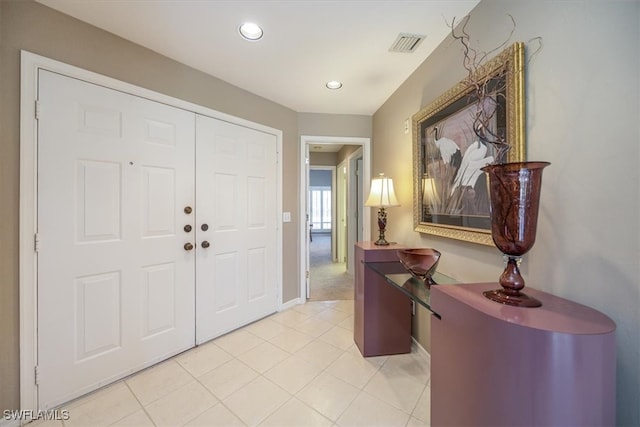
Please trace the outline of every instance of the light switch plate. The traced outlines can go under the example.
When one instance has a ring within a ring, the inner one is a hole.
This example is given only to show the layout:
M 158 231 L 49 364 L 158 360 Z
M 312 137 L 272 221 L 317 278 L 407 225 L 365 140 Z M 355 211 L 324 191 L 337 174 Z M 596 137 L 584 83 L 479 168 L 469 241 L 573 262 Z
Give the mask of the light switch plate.
M 283 212 L 283 222 L 291 222 L 291 212 Z

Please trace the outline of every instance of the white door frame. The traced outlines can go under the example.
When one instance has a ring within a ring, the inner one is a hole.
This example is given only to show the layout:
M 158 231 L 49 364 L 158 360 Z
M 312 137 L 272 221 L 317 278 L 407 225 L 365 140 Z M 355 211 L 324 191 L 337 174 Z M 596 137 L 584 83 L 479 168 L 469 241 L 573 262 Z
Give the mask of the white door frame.
M 277 140 L 278 161 L 276 202 L 278 222 L 277 245 L 277 256 L 278 310 L 282 309 L 283 282 L 282 255 L 283 240 L 282 227 L 282 147 L 283 131 L 236 117 L 102 75 L 22 50 L 21 55 L 20 176 L 19 270 L 20 346 L 20 409 L 38 411 L 35 371 L 37 361 L 37 258 L 35 237 L 37 232 L 37 122 L 38 70 L 43 69 L 169 105 L 199 114 L 215 118 L 275 135 Z
M 341 263 L 346 262 L 347 254 L 347 238 L 345 226 L 348 224 L 347 215 L 347 165 L 348 163 L 346 158 L 336 168 L 336 251 L 337 262 Z
M 363 176 L 356 175 L 357 167 L 357 163 L 361 158 L 364 166 L 364 155 L 361 147 L 347 157 L 347 184 L 348 188 L 347 213 L 348 222 L 347 225 L 355 223 L 359 224 L 364 221 L 364 215 L 370 215 L 371 210 L 364 206 L 364 194 L 368 194 L 369 189 L 365 189 L 363 184 L 371 182 L 370 176 L 366 178 Z M 363 232 L 362 228 L 359 230 L 353 227 L 348 227 L 347 234 L 347 248 L 353 248 L 358 239 L 358 231 Z M 352 275 L 356 274 L 354 265 L 355 257 L 347 255 L 347 272 Z M 369 240 L 369 236 L 365 237 L 361 234 L 363 241 Z M 362 192 L 362 196 L 358 198 L 360 189 Z M 355 205 L 358 200 L 360 201 L 360 206 Z M 370 232 L 370 227 L 366 227 L 367 231 Z M 353 221 L 355 217 L 358 221 Z
M 364 171 L 363 172 L 363 193 L 368 194 L 370 185 L 371 167 L 371 139 L 362 137 L 339 137 L 302 135 L 300 140 L 299 177 L 299 197 L 300 201 L 299 210 L 299 226 L 300 246 L 299 261 L 300 283 L 299 303 L 305 303 L 307 298 L 307 289 L 308 277 L 307 277 L 309 253 L 307 208 L 308 174 L 309 165 L 307 156 L 309 151 L 308 148 L 310 144 L 357 145 L 362 146 Z M 370 239 L 370 209 L 366 209 L 362 206 L 363 212 L 363 232 L 362 236 L 365 241 Z

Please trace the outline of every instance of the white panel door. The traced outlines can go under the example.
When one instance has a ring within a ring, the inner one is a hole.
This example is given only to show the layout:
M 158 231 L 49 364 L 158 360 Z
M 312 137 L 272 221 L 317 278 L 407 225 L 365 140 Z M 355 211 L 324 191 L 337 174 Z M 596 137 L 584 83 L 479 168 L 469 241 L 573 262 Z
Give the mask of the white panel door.
M 197 250 L 196 311 L 197 315 L 196 342 L 201 343 L 276 311 L 277 307 L 276 247 L 277 241 L 277 207 L 275 202 L 277 161 L 277 143 L 274 135 L 204 116 L 197 116 L 196 122 L 197 220 Z
M 185 233 L 184 225 L 195 226 L 195 213 L 186 214 L 184 208 L 194 205 L 194 114 L 189 112 L 46 71 L 39 71 L 40 117 L 38 123 L 38 343 L 39 404 L 41 409 L 50 408 L 193 346 L 195 339 L 195 290 L 194 251 L 184 250 L 185 243 L 194 241 L 194 232 Z

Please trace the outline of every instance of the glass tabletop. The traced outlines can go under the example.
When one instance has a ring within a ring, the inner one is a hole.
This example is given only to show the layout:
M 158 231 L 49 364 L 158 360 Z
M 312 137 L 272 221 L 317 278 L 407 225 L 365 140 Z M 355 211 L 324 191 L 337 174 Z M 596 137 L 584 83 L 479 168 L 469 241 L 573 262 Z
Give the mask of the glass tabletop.
M 424 282 L 414 277 L 398 262 L 366 262 L 366 266 L 370 268 L 377 273 L 384 277 L 387 282 L 403 292 L 409 297 L 432 312 L 430 304 L 430 287 L 426 286 Z M 456 284 L 460 282 L 453 278 L 437 272 L 432 277 L 438 287 L 439 284 Z

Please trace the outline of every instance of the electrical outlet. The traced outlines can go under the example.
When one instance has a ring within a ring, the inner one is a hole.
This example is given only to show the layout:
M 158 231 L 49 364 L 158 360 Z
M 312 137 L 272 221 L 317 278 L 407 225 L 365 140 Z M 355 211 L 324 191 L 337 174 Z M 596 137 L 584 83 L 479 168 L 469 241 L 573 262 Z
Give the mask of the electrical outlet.
M 407 134 L 409 133 L 410 124 L 410 120 L 408 118 L 405 120 L 404 127 L 404 133 Z

